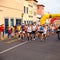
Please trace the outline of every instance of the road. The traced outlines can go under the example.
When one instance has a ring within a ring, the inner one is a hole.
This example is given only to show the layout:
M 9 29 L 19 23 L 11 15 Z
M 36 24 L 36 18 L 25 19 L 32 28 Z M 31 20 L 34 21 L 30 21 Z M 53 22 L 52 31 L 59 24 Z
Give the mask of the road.
M 40 43 L 40 39 L 36 39 L 35 41 L 27 41 L 25 38 L 24 41 L 16 40 L 18 41 L 15 40 L 14 42 L 6 41 L 0 41 L 0 60 L 60 60 L 60 41 L 56 39 L 58 38 L 56 37 L 58 36 L 55 35 L 47 37 L 47 40 L 44 42 L 45 41 L 41 42 Z M 9 44 L 9 42 L 10 42 L 10 43 Z

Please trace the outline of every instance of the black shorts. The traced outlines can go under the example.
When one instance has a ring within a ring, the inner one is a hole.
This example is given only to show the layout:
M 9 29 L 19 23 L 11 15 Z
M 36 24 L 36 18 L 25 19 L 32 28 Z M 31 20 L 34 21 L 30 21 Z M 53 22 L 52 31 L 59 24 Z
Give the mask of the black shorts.
M 42 32 L 44 31 L 39 31 L 40 34 L 44 33 Z
M 15 30 L 15 33 L 18 33 L 18 30 Z
M 35 34 L 36 32 L 37 31 L 32 31 L 32 34 Z
M 32 34 L 32 32 L 28 32 L 26 33 Z

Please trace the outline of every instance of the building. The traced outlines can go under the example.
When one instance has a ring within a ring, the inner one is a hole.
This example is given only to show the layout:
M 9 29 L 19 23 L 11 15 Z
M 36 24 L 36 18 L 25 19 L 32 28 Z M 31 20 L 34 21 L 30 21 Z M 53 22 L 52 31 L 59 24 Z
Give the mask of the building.
M 37 4 L 37 19 L 39 23 L 40 18 L 44 15 L 44 8 L 45 6 L 41 4 Z
M 23 8 L 23 0 L 18 1 L 20 0 L 0 0 L 0 24 L 4 24 L 5 26 L 9 25 L 10 26 L 21 24 L 22 20 L 22 16 Z M 9 2 L 10 2 L 10 3 L 9 4 Z M 20 4 L 21 4 L 21 5 L 20 6 Z
M 35 0 L 1 0 L 0 3 L 0 25 L 3 24 L 4 24 L 6 28 L 8 25 L 11 26 L 20 24 L 24 23 L 27 24 L 31 23 L 36 20 L 36 16 L 37 6 L 37 1 Z
M 41 4 L 38 4 L 37 7 L 37 14 L 39 15 L 43 15 L 44 13 L 44 8 L 45 6 Z
M 28 0 L 24 1 L 24 8 L 23 19 L 23 23 L 28 24 L 32 24 L 30 23 L 35 22 L 37 17 L 36 18 L 37 8 L 37 1 L 35 0 Z
M 23 0 L 0 0 L 0 25 L 3 24 L 5 25 L 5 31 L 7 34 L 7 26 L 13 27 L 11 26 L 17 25 L 22 23 L 22 18 L 23 6 Z

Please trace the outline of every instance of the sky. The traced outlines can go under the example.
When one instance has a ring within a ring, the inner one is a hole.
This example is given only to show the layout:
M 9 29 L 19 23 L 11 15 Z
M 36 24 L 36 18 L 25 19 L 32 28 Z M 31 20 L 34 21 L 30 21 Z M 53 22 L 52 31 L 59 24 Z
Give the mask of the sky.
M 60 0 L 37 0 L 39 4 L 41 4 L 45 5 L 44 11 L 46 12 L 53 13 L 57 14 L 55 13 L 60 14 Z

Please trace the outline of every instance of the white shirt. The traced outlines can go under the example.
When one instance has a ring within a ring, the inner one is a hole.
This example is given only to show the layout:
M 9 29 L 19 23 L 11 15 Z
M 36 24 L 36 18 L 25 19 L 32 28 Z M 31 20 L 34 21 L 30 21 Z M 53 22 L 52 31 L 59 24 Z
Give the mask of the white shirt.
M 27 29 L 27 32 L 32 32 L 32 29 L 30 25 Z
M 47 29 L 45 27 L 44 29 L 44 34 L 48 33 L 47 32 Z
M 35 25 L 33 26 L 32 27 L 32 31 L 36 31 L 36 25 Z

